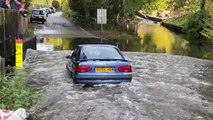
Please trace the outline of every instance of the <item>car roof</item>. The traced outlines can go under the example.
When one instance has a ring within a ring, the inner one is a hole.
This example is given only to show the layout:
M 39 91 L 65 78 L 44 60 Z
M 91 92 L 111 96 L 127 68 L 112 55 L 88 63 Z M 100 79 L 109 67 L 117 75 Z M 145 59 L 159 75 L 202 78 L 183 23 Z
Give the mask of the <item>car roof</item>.
M 33 11 L 43 11 L 40 9 L 33 9 Z
M 108 44 L 82 44 L 77 46 L 82 47 L 109 47 L 118 48 L 116 46 Z

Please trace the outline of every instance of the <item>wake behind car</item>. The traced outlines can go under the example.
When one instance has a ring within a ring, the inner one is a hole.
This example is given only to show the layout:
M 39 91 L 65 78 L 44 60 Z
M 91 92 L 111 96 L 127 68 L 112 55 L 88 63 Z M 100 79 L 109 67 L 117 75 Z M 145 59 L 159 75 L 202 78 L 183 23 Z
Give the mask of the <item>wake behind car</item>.
M 116 46 L 111 45 L 93 44 L 94 45 L 89 44 L 87 45 L 78 45 L 77 47 L 71 55 L 65 57 L 69 59 L 67 65 L 66 63 L 66 67 L 70 74 L 75 84 L 103 84 L 105 83 L 116 84 L 124 82 L 131 82 L 132 78 L 132 68 L 130 64 L 124 57 L 120 51 Z
M 33 21 L 40 22 L 41 22 L 43 25 L 45 21 L 46 22 L 47 17 L 45 11 L 44 11 L 40 9 L 34 9 L 32 12 L 32 14 L 30 18 L 30 23 L 35 22 Z

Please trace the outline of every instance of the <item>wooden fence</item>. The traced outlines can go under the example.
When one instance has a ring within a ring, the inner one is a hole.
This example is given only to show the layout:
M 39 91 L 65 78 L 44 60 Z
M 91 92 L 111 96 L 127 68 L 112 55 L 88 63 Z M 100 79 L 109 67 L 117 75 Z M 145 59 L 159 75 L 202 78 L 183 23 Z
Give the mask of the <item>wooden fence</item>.
M 19 37 L 25 33 L 28 27 L 28 22 L 27 18 L 24 17 L 16 11 L 11 9 L 1 9 L 0 7 L 0 56 L 5 59 L 5 62 L 6 64 L 12 61 L 14 65 L 15 53 L 15 40 Z
M 0 55 L 0 79 L 4 76 L 5 72 L 5 68 L 4 57 L 3 59 Z

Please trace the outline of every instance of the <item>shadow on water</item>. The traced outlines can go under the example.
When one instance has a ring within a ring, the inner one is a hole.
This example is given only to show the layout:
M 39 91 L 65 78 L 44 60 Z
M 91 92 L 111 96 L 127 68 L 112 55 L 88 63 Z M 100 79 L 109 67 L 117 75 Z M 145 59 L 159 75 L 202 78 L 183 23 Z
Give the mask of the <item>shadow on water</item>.
M 139 37 L 138 39 L 132 39 L 126 40 L 127 39 L 114 40 L 103 40 L 103 43 L 116 45 L 117 46 L 123 51 L 141 52 L 162 53 L 187 56 L 213 60 L 213 43 L 204 42 L 198 44 L 191 41 L 180 35 L 178 35 L 163 27 L 158 24 L 141 24 L 138 28 L 137 32 Z M 79 38 L 75 39 L 67 38 L 44 38 L 40 40 L 38 40 L 37 45 L 38 50 L 70 50 L 74 49 L 76 45 L 83 44 L 88 44 L 101 43 L 101 39 L 89 38 Z

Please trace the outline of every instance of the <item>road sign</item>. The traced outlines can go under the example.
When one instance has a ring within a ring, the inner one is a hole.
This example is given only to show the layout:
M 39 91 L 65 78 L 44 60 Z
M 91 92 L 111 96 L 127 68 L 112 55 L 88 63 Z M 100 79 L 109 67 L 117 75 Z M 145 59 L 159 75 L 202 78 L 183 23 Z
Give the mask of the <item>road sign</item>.
M 23 66 L 23 40 L 21 39 L 17 39 L 16 42 L 16 61 L 15 59 L 16 63 L 16 67 L 18 68 L 22 68 Z
M 107 10 L 105 9 L 100 8 L 102 9 L 97 9 L 97 24 L 107 24 Z

